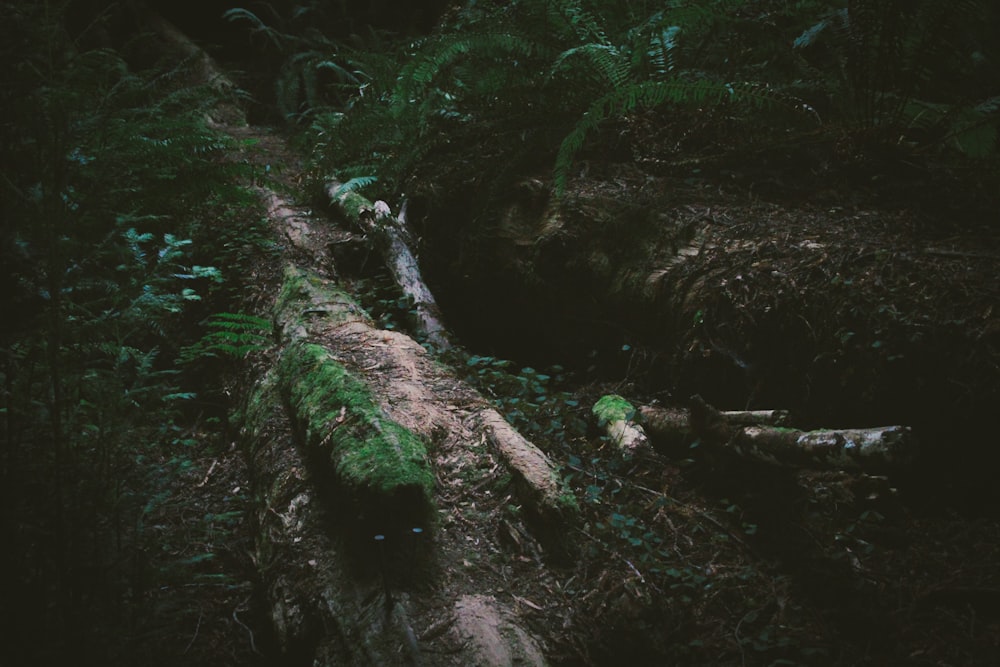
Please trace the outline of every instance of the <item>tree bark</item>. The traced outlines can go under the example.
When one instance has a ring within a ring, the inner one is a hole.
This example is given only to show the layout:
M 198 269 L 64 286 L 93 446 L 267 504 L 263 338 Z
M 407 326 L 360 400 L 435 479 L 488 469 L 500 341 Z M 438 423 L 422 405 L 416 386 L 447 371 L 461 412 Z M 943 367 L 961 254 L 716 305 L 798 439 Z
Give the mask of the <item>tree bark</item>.
M 649 448 L 648 438 L 642 426 L 635 422 L 637 411 L 626 399 L 617 395 L 605 395 L 595 403 L 591 411 L 610 439 L 623 454 L 630 455 Z
M 697 440 L 707 447 L 775 465 L 849 469 L 883 468 L 905 464 L 913 456 L 914 444 L 911 430 L 904 426 L 892 426 L 856 429 L 825 429 L 806 431 L 780 426 L 788 421 L 788 414 L 781 410 L 721 412 L 694 396 L 688 409 L 645 406 L 639 410 L 642 422 L 655 441 L 674 448 L 692 443 Z
M 398 217 L 394 218 L 388 205 L 380 200 L 373 203 L 354 192 L 342 192 L 341 183 L 331 182 L 327 187 L 327 192 L 332 202 L 352 223 L 377 241 L 385 258 L 386 263 L 396 282 L 415 310 L 416 330 L 439 350 L 447 350 L 453 346 L 436 300 L 422 278 L 418 262 L 411 248 L 412 244 L 406 220 L 406 204 L 402 206 Z
M 328 280 L 290 266 L 286 271 L 286 284 L 276 310 L 276 321 L 285 341 L 318 341 L 329 350 L 336 350 L 329 363 L 342 364 L 371 388 L 371 395 L 383 408 L 388 422 L 398 424 L 423 438 L 425 442 L 441 438 L 444 432 L 467 442 L 481 438 L 489 442 L 518 481 L 522 500 L 539 516 L 549 520 L 564 520 L 574 509 L 553 464 L 544 453 L 518 433 L 484 398 L 462 384 L 449 370 L 433 361 L 422 347 L 403 334 L 376 329 L 368 314 Z M 308 437 L 322 447 L 330 436 L 324 434 L 324 429 L 337 428 L 337 419 L 347 420 L 349 415 L 340 413 L 335 399 L 324 409 L 309 407 L 314 425 L 305 427 L 316 432 Z M 411 511 L 416 496 L 395 489 L 387 498 L 397 495 L 401 498 L 400 511 Z M 453 405 L 464 406 L 457 415 Z M 298 382 L 292 376 L 286 382 Z
M 360 578 L 349 570 L 343 545 L 330 536 L 329 526 L 336 523 L 317 494 L 314 479 L 305 460 L 293 441 L 290 425 L 286 417 L 276 372 L 263 373 L 248 393 L 242 410 L 243 422 L 241 435 L 257 497 L 254 557 L 266 601 L 266 608 L 282 660 L 292 664 L 327 664 L 350 665 L 394 664 L 400 654 L 412 653 L 404 618 L 393 604 L 387 605 L 377 578 Z
M 287 661 L 305 664 L 422 664 L 545 665 L 539 645 L 510 604 L 483 595 L 466 573 L 449 569 L 436 573 L 433 601 L 407 583 L 431 562 L 467 558 L 485 561 L 502 548 L 481 534 L 471 537 L 458 527 L 477 525 L 462 513 L 484 500 L 483 491 L 465 490 L 463 471 L 509 467 L 525 512 L 561 526 L 573 511 L 552 462 L 520 435 L 486 401 L 433 359 L 424 347 L 399 332 L 378 330 L 367 313 L 333 282 L 295 265 L 288 265 L 273 311 L 278 341 L 275 364 L 246 403 L 244 435 L 261 498 L 256 556 L 278 642 Z M 297 247 L 315 253 L 302 264 L 322 265 L 322 237 L 306 217 L 273 193 L 265 192 L 275 227 L 296 230 Z M 285 409 L 296 432 L 297 448 L 273 433 Z M 412 525 L 420 527 L 426 556 L 414 555 Z M 445 631 L 439 633 L 427 616 L 443 614 Z M 441 515 L 455 520 L 442 526 Z M 373 564 L 383 564 L 380 578 Z

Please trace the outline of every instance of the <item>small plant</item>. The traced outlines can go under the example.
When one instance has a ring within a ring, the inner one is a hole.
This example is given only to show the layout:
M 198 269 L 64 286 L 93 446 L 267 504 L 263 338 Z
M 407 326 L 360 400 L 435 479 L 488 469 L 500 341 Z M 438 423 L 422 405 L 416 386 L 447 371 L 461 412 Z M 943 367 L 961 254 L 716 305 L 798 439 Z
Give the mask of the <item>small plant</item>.
M 241 360 L 253 352 L 265 349 L 273 343 L 269 335 L 272 328 L 270 320 L 242 313 L 217 313 L 209 318 L 205 325 L 211 330 L 196 343 L 183 349 L 179 358 L 179 363 L 188 363 L 197 359 L 209 357 Z

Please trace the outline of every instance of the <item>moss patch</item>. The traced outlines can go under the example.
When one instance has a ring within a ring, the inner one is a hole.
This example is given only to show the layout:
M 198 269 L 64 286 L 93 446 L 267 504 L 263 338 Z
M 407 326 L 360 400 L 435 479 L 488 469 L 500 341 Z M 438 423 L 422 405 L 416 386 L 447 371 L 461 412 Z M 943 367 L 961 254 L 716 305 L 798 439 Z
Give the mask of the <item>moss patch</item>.
M 321 321 L 326 325 L 336 325 L 351 321 L 359 321 L 371 324 L 371 319 L 367 312 L 347 294 L 336 287 L 333 283 L 313 274 L 289 265 L 285 270 L 284 281 L 275 305 L 274 311 L 277 320 L 285 329 L 298 325 L 307 329 L 312 322 Z
M 619 421 L 627 421 L 632 419 L 636 413 L 634 406 L 621 396 L 614 394 L 610 394 L 601 397 L 594 405 L 592 409 L 592 413 L 598 420 L 600 425 L 602 426 Z
M 303 435 L 304 442 L 311 456 L 327 462 L 335 477 L 369 514 L 390 514 L 409 517 L 430 507 L 434 481 L 424 444 L 415 434 L 387 418 L 372 397 L 368 387 L 334 359 L 326 349 L 316 344 L 297 342 L 285 349 L 279 367 L 282 385 Z

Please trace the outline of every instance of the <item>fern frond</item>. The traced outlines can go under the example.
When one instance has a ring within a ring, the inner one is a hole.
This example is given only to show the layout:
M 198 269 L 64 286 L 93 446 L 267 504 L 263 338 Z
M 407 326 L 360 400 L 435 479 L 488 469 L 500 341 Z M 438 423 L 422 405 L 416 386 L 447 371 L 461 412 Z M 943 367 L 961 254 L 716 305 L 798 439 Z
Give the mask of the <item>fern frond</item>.
M 652 108 L 665 103 L 702 105 L 709 104 L 716 105 L 726 102 L 741 103 L 754 108 L 761 108 L 783 101 L 776 93 L 758 85 L 738 83 L 720 83 L 707 80 L 689 82 L 674 79 L 670 81 L 649 81 L 633 84 L 611 92 L 596 100 L 560 144 L 554 167 L 554 183 L 557 196 L 561 196 L 565 191 L 571 166 L 575 156 L 583 146 L 588 135 L 598 127 L 601 122 L 611 117 L 627 114 L 641 108 Z
M 178 362 L 183 364 L 206 358 L 220 358 L 242 359 L 252 352 L 264 349 L 271 345 L 270 333 L 272 324 L 270 320 L 243 313 L 222 312 L 215 314 L 207 321 L 206 326 L 212 330 L 192 345 L 182 348 L 179 355 Z
M 334 201 L 341 196 L 361 189 L 378 181 L 378 176 L 362 176 L 360 177 L 354 177 L 343 183 L 338 187 L 331 197 Z
M 478 58 L 508 58 L 512 56 L 529 56 L 538 48 L 534 42 L 521 36 L 508 33 L 487 33 L 464 38 L 449 37 L 440 39 L 435 43 L 424 48 L 422 53 L 401 71 L 394 94 L 395 101 L 404 104 L 411 101 L 437 78 L 443 70 L 452 65 L 464 56 L 472 55 Z
M 271 320 L 243 313 L 237 313 L 221 312 L 213 315 L 209 318 L 208 326 L 218 329 L 245 332 L 253 332 L 257 333 L 269 331 L 272 326 Z
M 603 27 L 594 16 L 583 8 L 579 0 L 558 0 L 557 2 L 548 3 L 547 7 L 552 23 L 557 25 L 561 24 L 569 29 L 578 41 L 588 43 L 595 42 L 601 45 L 610 46 L 611 43 Z
M 283 36 L 278 31 L 264 23 L 256 14 L 246 9 L 240 8 L 233 8 L 223 12 L 223 18 L 228 21 L 235 23 L 240 22 L 246 22 L 250 24 L 251 28 L 251 34 L 262 34 L 277 50 L 282 51 L 284 50 Z
M 567 60 L 577 56 L 581 56 L 591 63 L 594 70 L 600 74 L 615 89 L 622 87 L 627 83 L 630 73 L 629 61 L 618 48 L 608 44 L 590 43 L 568 49 L 560 54 L 553 65 L 550 74 L 550 79 L 565 65 Z

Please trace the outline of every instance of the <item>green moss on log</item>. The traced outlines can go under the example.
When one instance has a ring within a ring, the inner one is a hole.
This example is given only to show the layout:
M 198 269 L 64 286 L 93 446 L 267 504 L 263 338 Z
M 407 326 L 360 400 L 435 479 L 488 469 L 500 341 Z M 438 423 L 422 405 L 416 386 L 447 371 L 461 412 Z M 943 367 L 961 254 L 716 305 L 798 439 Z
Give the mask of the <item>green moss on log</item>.
M 398 511 L 409 515 L 416 509 L 429 507 L 434 481 L 424 444 L 415 434 L 387 418 L 374 400 L 367 386 L 339 363 L 322 346 L 297 341 L 287 347 L 282 356 L 279 368 L 282 385 L 311 456 L 327 461 L 336 478 L 359 503 L 380 512 Z
M 620 421 L 629 421 L 635 416 L 636 410 L 632 404 L 622 397 L 614 394 L 610 394 L 601 397 L 594 405 L 592 409 L 592 413 L 598 420 L 601 426 Z
M 293 337 L 301 337 L 311 324 L 336 325 L 351 321 L 358 321 L 371 324 L 371 319 L 367 312 L 347 294 L 336 287 L 334 283 L 313 273 L 304 271 L 289 265 L 285 270 L 284 281 L 275 305 L 274 312 L 277 321 L 284 329 L 302 327 L 300 332 L 288 332 Z

